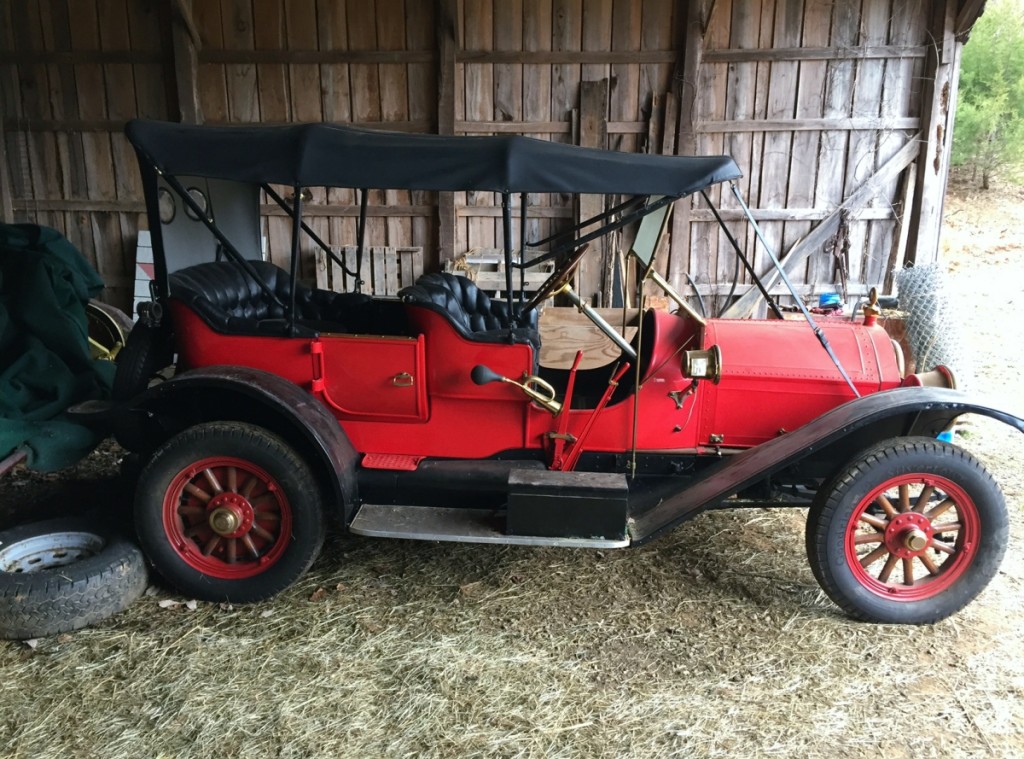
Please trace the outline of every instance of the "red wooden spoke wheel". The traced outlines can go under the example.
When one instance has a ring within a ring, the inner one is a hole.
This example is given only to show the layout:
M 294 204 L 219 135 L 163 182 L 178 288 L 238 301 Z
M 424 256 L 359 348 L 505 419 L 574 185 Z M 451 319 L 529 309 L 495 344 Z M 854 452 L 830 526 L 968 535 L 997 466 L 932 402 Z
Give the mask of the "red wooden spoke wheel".
M 963 576 L 976 554 L 981 527 L 977 506 L 963 489 L 947 478 L 922 473 L 905 475 L 890 479 L 874 489 L 855 508 L 848 523 L 846 541 L 846 559 L 852 573 L 866 588 L 884 597 L 898 601 L 911 601 L 929 598 L 941 593 Z
M 260 574 L 280 559 L 288 545 L 292 522 L 292 514 L 289 502 L 279 483 L 263 469 L 248 461 L 233 457 L 213 457 L 201 459 L 182 470 L 172 481 L 164 496 L 163 523 L 171 544 L 187 564 L 209 576 L 227 579 L 240 579 Z
M 807 550 L 812 570 L 827 595 L 853 617 L 868 621 L 918 624 L 936 622 L 962 609 L 986 586 L 998 569 L 1008 538 L 1008 519 L 1001 491 L 980 463 L 960 448 L 928 438 L 902 438 L 890 440 L 864 451 L 821 488 L 807 518 Z
M 171 438 L 153 455 L 139 479 L 135 505 L 136 530 L 145 554 L 161 575 L 187 595 L 203 600 L 245 602 L 266 599 L 292 584 L 315 561 L 324 540 L 325 526 L 320 497 L 320 485 L 308 465 L 290 445 L 266 429 L 240 422 L 214 422 L 197 425 Z

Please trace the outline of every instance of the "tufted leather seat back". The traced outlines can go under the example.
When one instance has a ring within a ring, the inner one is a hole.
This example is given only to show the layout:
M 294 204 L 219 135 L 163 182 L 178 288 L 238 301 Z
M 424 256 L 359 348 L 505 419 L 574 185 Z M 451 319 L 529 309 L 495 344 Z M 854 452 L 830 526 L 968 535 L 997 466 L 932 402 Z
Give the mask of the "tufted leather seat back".
M 431 303 L 446 311 L 455 323 L 467 332 L 482 332 L 507 328 L 509 315 L 508 305 L 503 301 L 493 300 L 469 278 L 443 272 L 421 276 L 414 286 L 403 289 L 400 294 L 403 299 L 411 302 Z M 525 326 L 537 329 L 537 315 L 535 310 L 529 313 Z
M 231 262 L 212 262 L 195 265 L 172 273 L 169 279 L 171 295 L 186 302 L 217 331 L 237 334 L 266 334 L 274 321 L 280 322 L 285 316 L 285 306 L 289 304 L 291 279 L 288 273 L 270 262 L 250 261 L 252 267 L 281 303 L 276 303 L 241 267 Z M 363 305 L 373 300 L 369 295 L 343 294 L 313 290 L 299 283 L 296 292 L 296 315 L 310 330 L 345 331 Z
M 273 301 L 269 296 L 240 266 L 227 262 L 213 262 L 191 266 L 170 275 L 170 294 L 188 301 L 202 300 L 228 318 L 250 320 L 279 319 L 285 317 L 284 309 Z M 270 262 L 250 261 L 253 267 L 263 281 L 283 304 L 287 304 L 290 296 L 290 277 L 285 271 Z M 300 286 L 296 299 L 301 301 L 303 293 L 308 297 L 308 288 Z

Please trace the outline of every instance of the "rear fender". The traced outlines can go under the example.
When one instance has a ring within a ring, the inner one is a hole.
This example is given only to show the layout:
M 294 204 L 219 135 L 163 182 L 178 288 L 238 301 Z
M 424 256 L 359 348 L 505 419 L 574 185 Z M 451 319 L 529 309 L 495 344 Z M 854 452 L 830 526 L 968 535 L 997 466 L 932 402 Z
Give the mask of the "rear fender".
M 831 410 L 794 431 L 724 459 L 680 491 L 663 499 L 656 505 L 630 521 L 630 534 L 634 544 L 643 543 L 700 512 L 788 467 L 808 459 L 818 459 L 817 463 L 837 467 L 858 451 L 880 440 L 893 437 L 919 435 L 935 436 L 949 427 L 958 416 L 967 413 L 977 413 L 997 419 L 1024 432 L 1024 419 L 972 400 L 962 392 L 941 388 L 906 387 L 867 395 Z
M 213 366 L 188 371 L 151 388 L 120 408 L 116 416 L 115 436 L 130 449 L 143 451 L 152 450 L 173 435 L 195 424 L 212 421 L 243 421 L 259 425 L 281 436 L 300 453 L 323 484 L 325 498 L 332 497 L 342 510 L 347 525 L 358 499 L 356 475 L 358 455 L 337 420 L 311 395 L 295 384 L 273 374 L 251 368 L 235 366 Z

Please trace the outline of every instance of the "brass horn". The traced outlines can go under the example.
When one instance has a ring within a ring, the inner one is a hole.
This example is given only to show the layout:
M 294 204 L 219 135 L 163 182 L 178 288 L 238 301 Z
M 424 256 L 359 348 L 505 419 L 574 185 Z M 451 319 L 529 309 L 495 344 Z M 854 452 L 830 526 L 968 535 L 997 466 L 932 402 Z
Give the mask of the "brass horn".
M 525 375 L 521 383 L 498 374 L 485 365 L 478 365 L 471 371 L 471 380 L 479 386 L 493 382 L 504 382 L 515 386 L 521 389 L 523 393 L 555 415 L 561 412 L 562 404 L 555 400 L 556 391 L 548 382 L 535 375 Z

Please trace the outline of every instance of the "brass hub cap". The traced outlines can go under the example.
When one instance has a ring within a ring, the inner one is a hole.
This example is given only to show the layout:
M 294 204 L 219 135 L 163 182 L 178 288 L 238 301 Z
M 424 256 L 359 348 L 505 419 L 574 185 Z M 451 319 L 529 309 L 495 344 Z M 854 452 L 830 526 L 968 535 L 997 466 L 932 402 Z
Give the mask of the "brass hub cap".
M 891 519 L 885 531 L 885 542 L 890 553 L 900 558 L 906 559 L 919 555 L 926 550 L 931 543 L 933 534 L 931 520 L 923 514 L 915 512 L 903 512 Z
M 924 549 L 928 543 L 928 536 L 921 530 L 915 528 L 906 532 L 904 536 L 904 544 L 909 551 L 918 552 Z
M 226 538 L 237 538 L 248 533 L 252 526 L 254 518 L 254 511 L 247 499 L 237 493 L 221 493 L 211 499 L 209 505 L 208 525 L 216 534 Z

